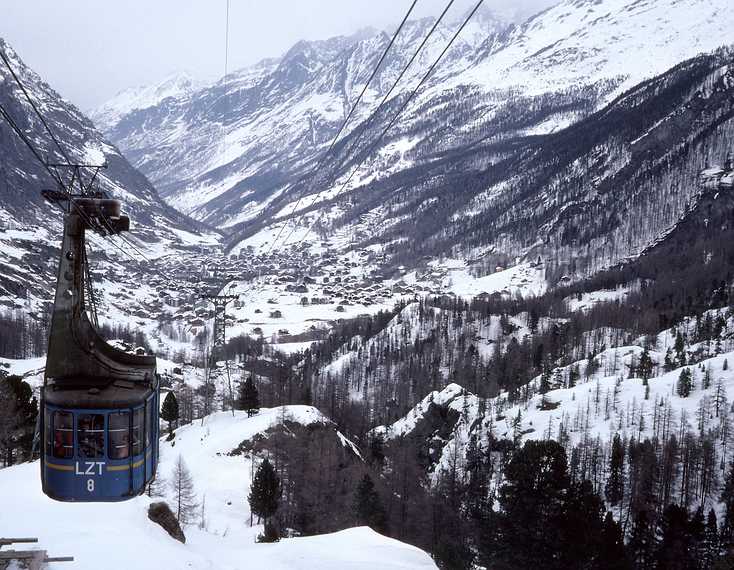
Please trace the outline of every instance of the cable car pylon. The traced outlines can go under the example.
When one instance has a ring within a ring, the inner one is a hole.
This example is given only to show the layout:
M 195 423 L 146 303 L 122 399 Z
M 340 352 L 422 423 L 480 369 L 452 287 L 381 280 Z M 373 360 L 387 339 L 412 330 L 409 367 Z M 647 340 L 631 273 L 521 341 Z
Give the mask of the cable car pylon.
M 239 295 L 227 294 L 201 294 L 199 298 L 210 301 L 214 305 L 215 311 L 214 316 L 213 339 L 212 347 L 210 351 L 209 358 L 205 372 L 205 383 L 207 387 L 205 395 L 205 404 L 204 417 L 210 413 L 209 396 L 209 392 L 208 387 L 210 379 L 211 371 L 215 368 L 218 361 L 224 359 L 228 383 L 228 387 L 231 403 L 232 412 L 234 415 L 234 396 L 229 367 L 229 361 L 226 357 L 226 307 L 229 302 L 239 299 Z

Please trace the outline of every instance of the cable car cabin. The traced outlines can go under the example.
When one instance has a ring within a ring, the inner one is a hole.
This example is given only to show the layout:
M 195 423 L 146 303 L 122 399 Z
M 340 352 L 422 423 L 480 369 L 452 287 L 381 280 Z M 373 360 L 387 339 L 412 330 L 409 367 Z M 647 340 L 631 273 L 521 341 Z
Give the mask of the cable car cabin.
M 152 387 L 143 387 L 116 381 L 104 388 L 70 387 L 45 393 L 44 412 L 45 451 L 44 456 L 44 492 L 52 498 L 67 501 L 106 501 L 123 500 L 140 494 L 156 472 L 158 431 L 156 426 L 158 403 L 157 390 Z
M 117 501 L 129 499 L 142 493 L 155 475 L 158 457 L 159 425 L 159 384 L 155 357 L 128 354 L 106 343 L 93 326 L 87 314 L 85 302 L 85 231 L 91 229 L 108 234 L 129 230 L 129 219 L 121 215 L 119 201 L 85 197 L 69 203 L 64 222 L 64 234 L 52 320 L 45 377 L 41 397 L 41 430 L 42 438 L 41 471 L 43 492 L 51 498 L 63 501 Z

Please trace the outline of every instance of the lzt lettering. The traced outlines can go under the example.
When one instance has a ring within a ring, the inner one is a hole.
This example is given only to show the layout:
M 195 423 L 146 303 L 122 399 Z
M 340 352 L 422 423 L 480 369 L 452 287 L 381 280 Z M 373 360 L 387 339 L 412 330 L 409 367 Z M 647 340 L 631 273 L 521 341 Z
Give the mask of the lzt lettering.
M 102 475 L 103 471 L 104 462 L 83 462 L 80 466 L 80 462 L 76 462 L 75 468 L 75 475 Z

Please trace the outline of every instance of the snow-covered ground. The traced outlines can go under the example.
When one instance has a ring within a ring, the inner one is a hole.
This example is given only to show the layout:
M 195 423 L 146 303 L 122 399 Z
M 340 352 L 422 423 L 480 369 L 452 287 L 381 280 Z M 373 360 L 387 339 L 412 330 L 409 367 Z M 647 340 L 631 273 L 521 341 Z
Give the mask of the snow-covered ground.
M 520 293 L 526 296 L 536 296 L 545 292 L 547 285 L 541 268 L 526 263 L 507 269 L 502 269 L 492 274 L 480 277 L 473 277 L 466 268 L 459 265 L 449 266 L 449 276 L 444 280 L 444 284 L 449 291 L 459 296 L 472 297 L 483 294 L 501 293 L 508 295 Z
M 276 544 L 259 544 L 254 541 L 262 526 L 249 526 L 250 513 L 247 499 L 253 468 L 252 457 L 227 455 L 241 442 L 269 428 L 284 415 L 280 408 L 265 410 L 250 419 L 242 412 L 220 412 L 178 430 L 175 444 L 161 442 L 160 476 L 167 480 L 180 453 L 193 477 L 198 500 L 205 505 L 205 524 L 186 527 L 187 544 L 181 544 L 168 536 L 165 531 L 147 519 L 147 508 L 152 499 L 144 496 L 122 503 L 78 504 L 55 502 L 41 493 L 38 461 L 0 470 L 0 527 L 2 534 L 39 537 L 39 546 L 54 555 L 74 555 L 74 568 L 81 570 L 128 570 L 132 568 L 151 569 L 232 570 L 258 567 L 274 570 L 377 570 L 424 570 L 437 568 L 430 557 L 419 549 L 382 536 L 367 528 L 354 528 L 327 535 L 283 540 Z M 307 406 L 288 406 L 284 416 L 305 425 L 329 421 L 315 409 Z
M 569 297 L 564 300 L 567 306 L 570 311 L 587 311 L 591 309 L 596 305 L 600 303 L 607 303 L 615 301 L 623 301 L 628 295 L 630 291 L 630 287 L 620 287 L 613 290 L 601 290 L 588 293 L 584 293 L 574 297 Z

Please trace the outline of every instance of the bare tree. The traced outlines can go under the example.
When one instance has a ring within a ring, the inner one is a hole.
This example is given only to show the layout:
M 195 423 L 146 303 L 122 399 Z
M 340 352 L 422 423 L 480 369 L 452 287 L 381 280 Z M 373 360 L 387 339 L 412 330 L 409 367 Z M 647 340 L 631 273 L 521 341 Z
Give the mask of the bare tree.
M 146 493 L 149 497 L 153 498 L 157 498 L 165 496 L 165 490 L 167 485 L 167 481 L 163 477 L 159 471 L 154 478 L 150 482 L 147 487 Z
M 176 514 L 178 522 L 183 525 L 191 523 L 196 519 L 198 504 L 194 488 L 193 480 L 182 456 L 179 453 L 170 482 L 170 486 L 173 493 L 176 506 Z

